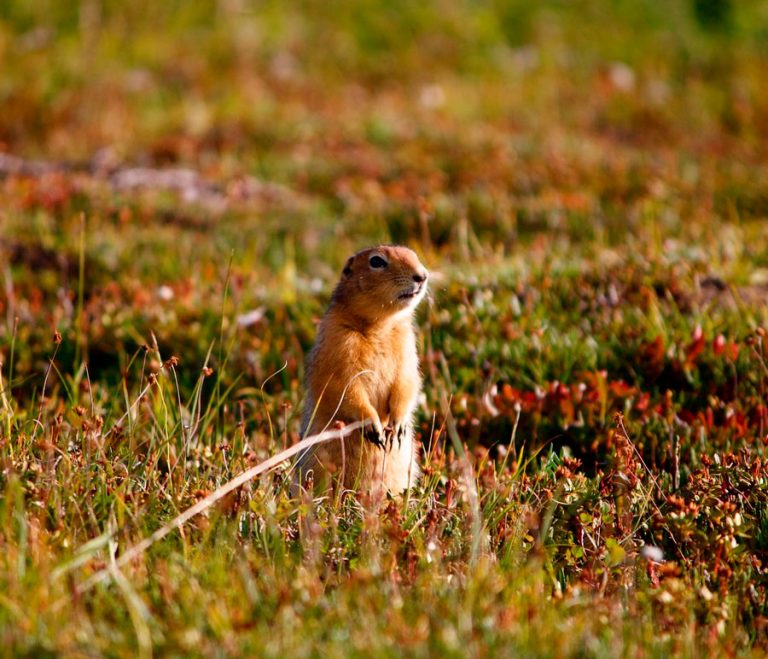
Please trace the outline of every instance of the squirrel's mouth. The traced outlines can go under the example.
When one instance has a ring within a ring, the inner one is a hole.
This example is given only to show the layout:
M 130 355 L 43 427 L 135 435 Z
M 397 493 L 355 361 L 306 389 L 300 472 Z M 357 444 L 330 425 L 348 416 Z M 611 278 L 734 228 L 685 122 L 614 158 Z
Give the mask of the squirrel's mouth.
M 422 291 L 424 285 L 419 285 L 410 290 L 405 291 L 398 295 L 398 300 L 409 300 L 414 298 L 418 296 Z

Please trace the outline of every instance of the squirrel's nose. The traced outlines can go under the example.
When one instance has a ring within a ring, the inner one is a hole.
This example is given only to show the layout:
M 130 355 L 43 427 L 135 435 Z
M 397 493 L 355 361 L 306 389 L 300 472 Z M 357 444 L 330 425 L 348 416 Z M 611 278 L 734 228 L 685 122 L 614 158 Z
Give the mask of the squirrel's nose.
M 421 274 L 414 274 L 412 278 L 413 278 L 414 282 L 418 283 L 422 283 L 423 282 L 427 279 L 427 275 L 426 271 Z

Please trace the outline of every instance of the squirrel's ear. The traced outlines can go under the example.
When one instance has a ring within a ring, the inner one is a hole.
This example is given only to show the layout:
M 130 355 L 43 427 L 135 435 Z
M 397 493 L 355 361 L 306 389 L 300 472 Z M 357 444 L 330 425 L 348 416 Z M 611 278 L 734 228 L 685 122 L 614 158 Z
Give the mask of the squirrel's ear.
M 344 276 L 350 276 L 352 273 L 352 269 L 353 257 L 350 257 L 347 261 L 344 268 L 342 272 Z

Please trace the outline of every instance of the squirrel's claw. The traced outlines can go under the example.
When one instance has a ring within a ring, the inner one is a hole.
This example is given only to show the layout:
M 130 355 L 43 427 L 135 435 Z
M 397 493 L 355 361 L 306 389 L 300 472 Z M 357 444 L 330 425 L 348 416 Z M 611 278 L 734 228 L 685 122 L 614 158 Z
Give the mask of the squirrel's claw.
M 398 447 L 402 446 L 402 442 L 406 435 L 407 428 L 405 423 L 400 423 L 396 425 L 396 435 L 398 443 Z
M 396 431 L 394 427 L 387 425 L 384 432 L 385 436 L 386 450 L 391 451 Z
M 407 427 L 405 423 L 395 422 L 394 425 L 385 427 L 385 432 L 388 443 L 388 448 L 391 449 L 396 438 L 399 449 L 402 445 L 402 442 L 406 435 Z
M 385 441 L 386 437 L 384 432 L 375 426 L 371 425 L 364 428 L 363 433 L 364 438 L 379 448 L 385 448 Z
M 406 424 L 396 423 L 394 426 L 388 425 L 380 429 L 372 425 L 366 427 L 363 432 L 364 438 L 376 446 L 390 452 L 396 438 L 399 448 L 406 434 L 407 428 Z

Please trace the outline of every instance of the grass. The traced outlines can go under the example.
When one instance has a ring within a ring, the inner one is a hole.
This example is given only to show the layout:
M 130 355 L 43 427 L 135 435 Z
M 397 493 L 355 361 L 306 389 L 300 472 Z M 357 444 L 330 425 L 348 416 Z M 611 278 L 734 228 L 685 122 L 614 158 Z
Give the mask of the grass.
M 765 3 L 693 2 L 654 7 L 644 3 L 376 3 L 360 0 L 344 8 L 305 2 L 34 3 L 11 0 L 0 7 L 0 56 L 7 66 L 0 87 L 0 155 L 0 184 L 0 645 L 8 655 L 487 656 L 683 656 L 760 654 L 768 643 L 767 355 L 768 213 Z M 358 248 L 381 241 L 403 242 L 417 250 L 434 275 L 431 297 L 417 315 L 425 390 L 415 419 L 424 450 L 422 483 L 407 498 L 377 511 L 352 498 L 317 502 L 290 499 L 285 468 L 254 479 L 85 592 L 79 587 L 131 547 L 244 471 L 298 441 L 304 359 L 344 259 Z

